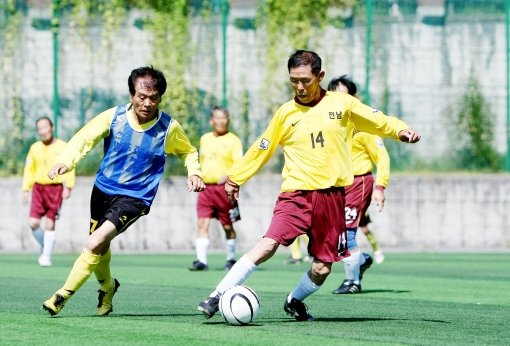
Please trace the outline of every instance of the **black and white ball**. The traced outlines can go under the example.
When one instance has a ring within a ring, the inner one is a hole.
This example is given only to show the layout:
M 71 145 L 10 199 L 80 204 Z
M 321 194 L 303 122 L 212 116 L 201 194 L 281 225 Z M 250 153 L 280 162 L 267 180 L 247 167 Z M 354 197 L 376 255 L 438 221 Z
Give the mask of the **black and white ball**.
M 260 305 L 258 297 L 254 290 L 248 287 L 240 285 L 237 285 L 225 291 L 221 297 L 219 303 L 219 309 L 226 322 L 232 325 L 246 325 L 252 322 L 256 317 L 259 311 Z

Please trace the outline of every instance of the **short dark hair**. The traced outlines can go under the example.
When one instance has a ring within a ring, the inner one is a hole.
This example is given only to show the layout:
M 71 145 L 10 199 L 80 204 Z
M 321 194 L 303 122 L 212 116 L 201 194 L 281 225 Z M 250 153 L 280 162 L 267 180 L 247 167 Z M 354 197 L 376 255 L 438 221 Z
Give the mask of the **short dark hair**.
M 37 127 L 37 124 L 42 120 L 47 120 L 52 128 L 53 127 L 54 127 L 52 120 L 47 116 L 40 116 L 42 117 L 37 118 L 35 123 Z
M 347 89 L 349 95 L 354 96 L 357 92 L 357 87 L 355 83 L 349 78 L 348 79 L 347 75 L 343 75 L 341 76 L 333 79 L 329 82 L 328 86 L 328 90 L 331 91 L 336 90 L 339 84 L 343 84 Z
M 212 118 L 214 111 L 219 111 L 224 112 L 228 119 L 229 116 L 229 113 L 227 109 L 224 107 L 217 105 L 213 107 L 210 113 L 210 117 Z
M 297 50 L 288 58 L 288 69 L 289 73 L 292 68 L 298 68 L 296 67 L 311 65 L 312 73 L 317 77 L 321 71 L 322 67 L 321 59 L 318 54 L 312 51 L 302 50 Z
M 149 77 L 153 82 L 154 87 L 158 91 L 158 95 L 161 97 L 165 92 L 167 87 L 167 83 L 163 73 L 160 71 L 153 68 L 153 66 L 148 66 L 146 67 L 140 67 L 132 70 L 130 75 L 128 79 L 128 83 L 129 91 L 132 96 L 136 93 L 135 87 L 135 83 L 138 78 Z

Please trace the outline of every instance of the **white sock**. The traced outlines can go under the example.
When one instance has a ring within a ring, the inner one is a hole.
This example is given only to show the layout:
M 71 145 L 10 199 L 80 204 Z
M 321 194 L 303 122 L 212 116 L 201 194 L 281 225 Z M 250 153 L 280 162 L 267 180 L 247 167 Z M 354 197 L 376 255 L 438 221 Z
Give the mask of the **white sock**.
M 196 247 L 197 259 L 201 262 L 205 264 L 209 263 L 207 261 L 208 249 L 210 241 L 209 238 L 197 238 L 196 241 Z
M 211 293 L 210 297 L 215 297 L 218 293 L 222 294 L 228 289 L 236 285 L 241 284 L 246 281 L 254 270 L 255 270 L 256 266 L 246 255 L 243 255 L 230 270 L 224 277 L 221 282 L 217 286 L 215 291 Z
M 226 241 L 227 259 L 228 260 L 235 260 L 236 256 L 236 239 L 227 239 Z
M 354 283 L 359 284 L 360 266 L 360 260 L 361 252 L 359 248 L 358 249 L 351 251 L 351 256 L 348 257 L 343 259 L 346 278 L 347 279 L 354 282 Z
M 50 258 L 52 254 L 55 241 L 55 231 L 45 231 L 44 234 L 44 244 L 42 254 L 44 256 Z
M 32 230 L 32 234 L 33 236 L 41 247 L 42 249 L 44 242 L 44 234 L 45 232 L 43 228 L 39 226 L 36 230 Z
M 303 275 L 298 286 L 289 294 L 288 299 L 288 303 L 293 298 L 303 301 L 305 298 L 319 290 L 321 286 L 314 284 L 310 278 L 307 271 Z

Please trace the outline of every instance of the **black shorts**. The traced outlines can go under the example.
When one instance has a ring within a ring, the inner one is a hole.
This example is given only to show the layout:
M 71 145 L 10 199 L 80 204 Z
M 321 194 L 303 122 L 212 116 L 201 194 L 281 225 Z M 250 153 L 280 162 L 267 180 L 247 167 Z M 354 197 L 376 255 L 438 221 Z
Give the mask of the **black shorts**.
M 150 207 L 146 205 L 139 199 L 131 197 L 118 195 L 109 195 L 103 192 L 94 185 L 91 196 L 90 209 L 91 214 L 90 227 L 90 234 L 94 232 L 99 227 L 107 220 L 113 223 L 117 230 L 117 234 L 124 232 L 127 228 L 139 218 L 149 213 Z

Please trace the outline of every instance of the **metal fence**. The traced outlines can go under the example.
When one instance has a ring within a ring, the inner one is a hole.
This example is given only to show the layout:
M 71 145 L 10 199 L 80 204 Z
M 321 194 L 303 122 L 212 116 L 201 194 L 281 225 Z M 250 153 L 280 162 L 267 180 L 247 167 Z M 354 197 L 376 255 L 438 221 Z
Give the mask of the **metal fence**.
M 327 80 L 342 74 L 349 74 L 364 92 L 365 101 L 389 114 L 395 114 L 422 133 L 423 139 L 419 145 L 404 148 L 387 142 L 395 168 L 420 169 L 441 166 L 436 163 L 447 160 L 454 143 L 452 116 L 456 105 L 466 92 L 470 76 L 477 80 L 489 107 L 484 110 L 493 122 L 494 146 L 503 158 L 507 153 L 508 130 L 508 91 L 507 0 L 353 0 L 354 7 L 329 8 L 326 23 L 313 29 L 315 34 L 308 47 L 321 55 Z M 105 22 L 93 16 L 85 17 L 88 21 L 79 26 L 69 6 L 56 13 L 52 11 L 52 1 L 2 1 L 0 16 L 0 52 L 2 61 L 0 95 L 0 171 L 4 174 L 19 174 L 26 152 L 35 137 L 34 120 L 43 115 L 55 117 L 59 137 L 67 139 L 85 122 L 103 110 L 119 103 L 128 102 L 127 78 L 132 68 L 154 63 L 156 37 L 144 25 L 153 15 L 152 11 L 126 7 L 117 29 L 110 29 Z M 248 146 L 265 127 L 275 107 L 292 97 L 287 81 L 286 60 L 294 48 L 284 36 L 278 45 L 267 45 L 267 29 L 259 18 L 262 0 L 188 1 L 189 16 L 185 30 L 188 40 L 183 82 L 190 97 L 186 121 L 193 125 L 193 142 L 197 144 L 199 134 L 208 131 L 208 112 L 215 103 L 227 104 L 231 114 L 233 128 Z M 277 64 L 280 70 L 271 70 L 266 56 L 274 49 L 283 52 Z M 169 82 L 169 89 L 177 86 L 171 60 L 163 68 Z M 267 75 L 272 73 L 278 82 L 268 85 Z M 173 105 L 170 96 L 166 96 L 165 106 Z M 59 27 L 51 23 L 57 14 Z M 197 10 L 208 6 L 208 13 Z M 168 35 L 170 45 L 176 37 Z M 170 51 L 157 53 L 170 56 Z M 14 3 L 15 11 L 8 9 Z

